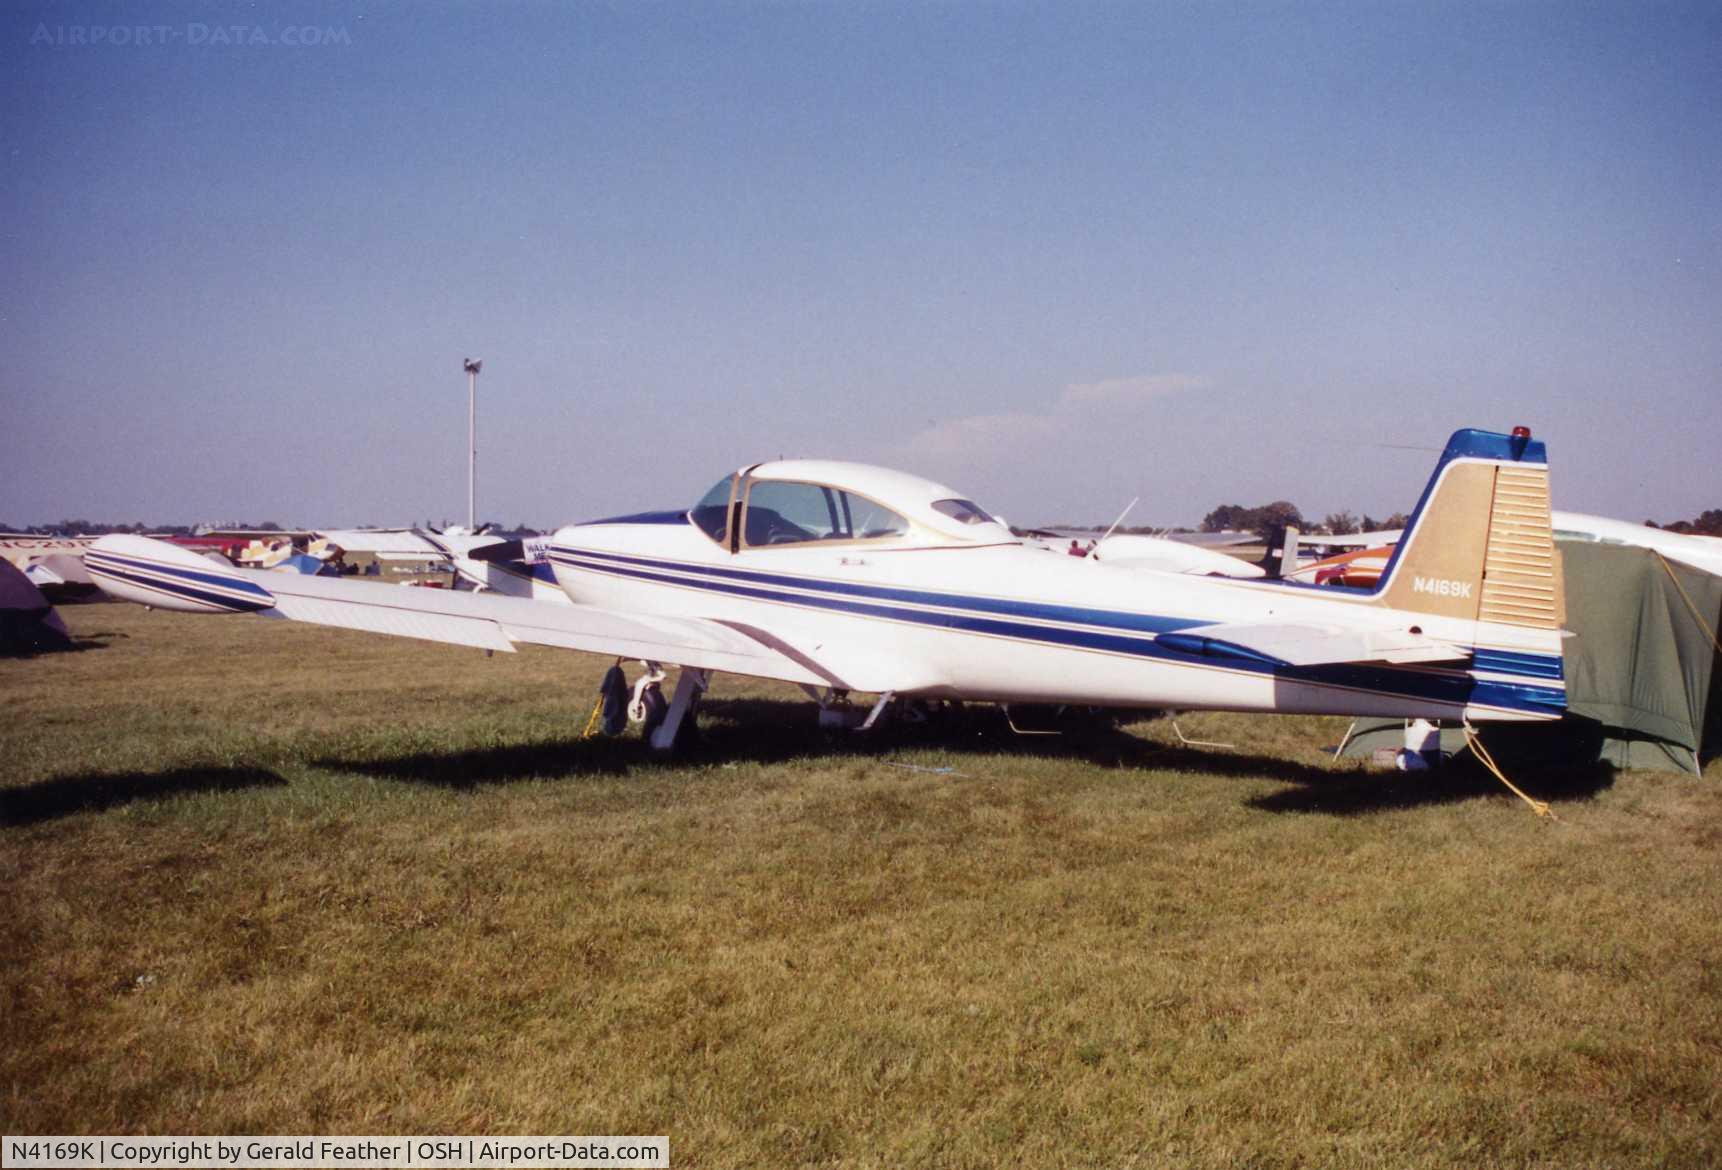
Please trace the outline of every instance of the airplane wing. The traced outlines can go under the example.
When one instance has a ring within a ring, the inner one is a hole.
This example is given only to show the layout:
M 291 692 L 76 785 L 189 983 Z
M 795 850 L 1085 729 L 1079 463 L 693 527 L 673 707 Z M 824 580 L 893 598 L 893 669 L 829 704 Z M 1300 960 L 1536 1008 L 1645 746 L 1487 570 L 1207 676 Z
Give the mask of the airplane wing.
M 135 536 L 102 537 L 87 555 L 87 569 L 108 594 L 150 606 L 193 612 L 253 612 L 267 617 L 509 652 L 518 644 L 534 644 L 824 686 L 862 690 L 779 637 L 745 626 L 710 619 L 633 614 L 587 605 L 557 605 L 506 595 L 415 588 L 358 579 L 288 574 L 230 568 L 157 541 Z
M 1336 547 L 1366 548 L 1396 543 L 1402 534 L 1403 529 L 1392 529 L 1341 535 L 1335 535 L 1319 533 L 1300 533 L 1299 541 L 1300 545 Z
M 1211 657 L 1232 657 L 1273 664 L 1294 666 L 1378 662 L 1401 664 L 1452 661 L 1470 657 L 1471 649 L 1399 629 L 1362 630 L 1294 623 L 1239 623 L 1206 625 L 1157 636 L 1156 642 L 1169 648 Z

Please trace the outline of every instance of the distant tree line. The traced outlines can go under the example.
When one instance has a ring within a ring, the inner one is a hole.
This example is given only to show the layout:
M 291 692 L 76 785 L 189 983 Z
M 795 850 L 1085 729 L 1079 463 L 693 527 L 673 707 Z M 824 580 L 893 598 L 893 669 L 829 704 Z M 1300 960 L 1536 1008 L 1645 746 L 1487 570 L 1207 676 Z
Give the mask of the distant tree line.
M 52 524 L 16 527 L 8 524 L 0 524 L 0 531 L 37 536 L 104 535 L 114 533 L 189 535 L 193 530 L 192 526 L 178 525 L 148 525 L 141 521 L 130 523 L 95 522 L 84 519 L 64 519 Z M 272 531 L 279 526 L 267 525 Z M 266 527 L 254 525 L 249 527 Z
M 1722 536 L 1722 509 L 1711 509 L 1703 512 L 1691 521 L 1679 520 L 1663 524 L 1659 524 L 1652 520 L 1644 521 L 1647 526 L 1677 533 L 1716 536 Z
M 1292 526 L 1310 534 L 1348 535 L 1364 532 L 1402 530 L 1411 520 L 1406 513 L 1396 512 L 1380 520 L 1365 513 L 1361 518 L 1346 510 L 1328 514 L 1320 522 L 1306 521 L 1297 507 L 1288 501 L 1282 500 L 1252 508 L 1232 504 L 1222 505 L 1205 516 L 1200 527 L 1201 532 L 1246 531 L 1268 536 L 1278 527 Z M 1716 536 L 1722 537 L 1722 509 L 1709 509 L 1690 520 L 1679 520 L 1660 524 L 1653 520 L 1645 520 L 1645 526 L 1677 533 Z
M 1365 513 L 1361 518 L 1347 510 L 1327 514 L 1321 521 L 1306 519 L 1296 505 L 1285 499 L 1251 508 L 1235 504 L 1224 504 L 1207 514 L 1202 521 L 1200 531 L 1210 533 L 1227 531 L 1254 532 L 1265 538 L 1278 529 L 1295 527 L 1304 532 L 1339 536 L 1405 528 L 1410 519 L 1400 511 L 1381 520 Z
M 1234 504 L 1223 504 L 1208 513 L 1197 530 L 1204 533 L 1231 532 L 1252 532 L 1267 539 L 1279 528 L 1292 526 L 1307 534 L 1352 535 L 1357 533 L 1401 530 L 1409 524 L 1410 516 L 1400 511 L 1379 519 L 1365 513 L 1361 517 L 1347 510 L 1330 513 L 1318 521 L 1305 518 L 1295 503 L 1279 500 L 1252 508 Z M 1671 532 L 1722 537 L 1722 509 L 1709 509 L 1690 520 L 1679 520 L 1663 523 L 1646 519 L 1645 526 Z M 1116 532 L 1130 534 L 1148 534 L 1188 532 L 1187 528 L 1141 527 L 1120 526 Z M 1049 527 L 1069 531 L 1105 531 L 1102 525 L 1060 524 Z

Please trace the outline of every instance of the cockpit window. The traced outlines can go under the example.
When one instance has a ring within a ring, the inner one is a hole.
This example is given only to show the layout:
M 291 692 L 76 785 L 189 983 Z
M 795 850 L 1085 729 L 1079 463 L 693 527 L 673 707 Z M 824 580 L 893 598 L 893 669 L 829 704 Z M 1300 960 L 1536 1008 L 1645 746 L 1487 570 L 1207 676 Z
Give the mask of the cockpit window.
M 904 517 L 867 498 L 851 493 L 840 493 L 844 503 L 845 513 L 849 519 L 851 532 L 856 539 L 867 539 L 906 535 L 908 531 L 908 522 Z
M 966 525 L 973 525 L 996 522 L 994 518 L 988 514 L 973 502 L 965 499 L 946 499 L 937 501 L 932 504 L 933 509 Z
M 689 513 L 692 522 L 715 541 L 721 544 L 727 542 L 729 520 L 730 502 L 735 476 L 731 475 L 721 480 L 707 492 Z
M 875 539 L 906 534 L 909 526 L 905 518 L 866 497 L 818 484 L 782 481 L 755 481 L 749 489 L 744 527 L 745 544 L 755 547 L 825 540 Z

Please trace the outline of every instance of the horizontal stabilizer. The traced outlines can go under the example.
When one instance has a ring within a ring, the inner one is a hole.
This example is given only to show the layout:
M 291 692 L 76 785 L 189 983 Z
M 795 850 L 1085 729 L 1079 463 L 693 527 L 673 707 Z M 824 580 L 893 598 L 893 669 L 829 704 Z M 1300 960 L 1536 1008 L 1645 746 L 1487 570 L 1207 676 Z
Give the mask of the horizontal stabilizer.
M 1167 648 L 1208 657 L 1229 657 L 1278 665 L 1311 665 L 1376 662 L 1399 664 L 1451 661 L 1470 657 L 1470 649 L 1407 630 L 1387 629 L 1365 630 L 1292 623 L 1238 623 L 1203 626 L 1157 636 L 1156 643 Z
M 518 561 L 525 560 L 527 555 L 522 541 L 518 539 L 512 539 L 474 548 L 467 554 L 468 558 L 475 561 L 488 563 Z

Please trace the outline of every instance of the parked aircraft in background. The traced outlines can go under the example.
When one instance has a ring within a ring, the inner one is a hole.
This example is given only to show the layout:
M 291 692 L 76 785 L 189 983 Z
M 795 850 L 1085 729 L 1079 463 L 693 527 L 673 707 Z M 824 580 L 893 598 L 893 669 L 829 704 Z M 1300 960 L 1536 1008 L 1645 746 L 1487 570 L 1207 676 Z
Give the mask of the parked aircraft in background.
M 1654 550 L 1667 559 L 1722 576 L 1722 538 L 1671 532 L 1631 522 L 1573 512 L 1553 511 L 1551 520 L 1554 536 L 1559 539 L 1639 547 Z M 1372 588 L 1381 576 L 1402 533 L 1396 530 L 1365 534 L 1372 546 L 1313 562 L 1285 575 L 1288 580 L 1320 585 L 1338 585 Z M 1317 536 L 1303 538 L 1324 544 L 1357 543 L 1357 537 L 1335 538 Z
M 1562 584 L 1552 545 L 1545 446 L 1520 427 L 1510 435 L 1463 429 L 1451 437 L 1379 585 L 1371 591 L 1310 588 L 1287 582 L 1184 575 L 1033 550 L 963 494 L 919 477 L 860 464 L 807 460 L 760 463 L 725 476 L 691 508 L 618 517 L 561 528 L 542 551 L 566 605 L 529 597 L 385 588 L 360 580 L 231 571 L 167 545 L 134 536 L 103 537 L 85 558 L 92 575 L 114 597 L 191 612 L 242 613 L 509 651 L 518 643 L 547 645 L 682 666 L 675 697 L 651 742 L 666 748 L 716 670 L 800 683 L 826 710 L 843 711 L 852 693 L 877 694 L 865 724 L 908 700 L 949 700 L 1367 715 L 1445 720 L 1550 720 L 1565 708 L 1561 644 Z
M 1168 537 L 1135 533 L 1097 535 L 1084 531 L 1051 529 L 1020 532 L 1024 544 L 1051 552 L 1091 557 L 1120 566 L 1173 573 L 1250 578 L 1262 577 L 1266 573 L 1260 566 L 1211 548 Z M 1243 534 L 1241 540 L 1254 541 L 1255 536 Z
M 526 542 L 487 533 L 481 528 L 477 533 L 454 527 L 440 531 L 414 528 L 329 530 L 319 534 L 346 553 L 368 553 L 383 562 L 447 566 L 465 587 L 558 604 L 570 604 L 541 553 L 548 540 L 530 537 Z
M 1722 575 L 1722 538 L 1673 532 L 1631 522 L 1584 514 L 1556 511 L 1552 517 L 1555 535 L 1561 539 L 1626 545 L 1654 550 L 1668 559 L 1717 575 Z

